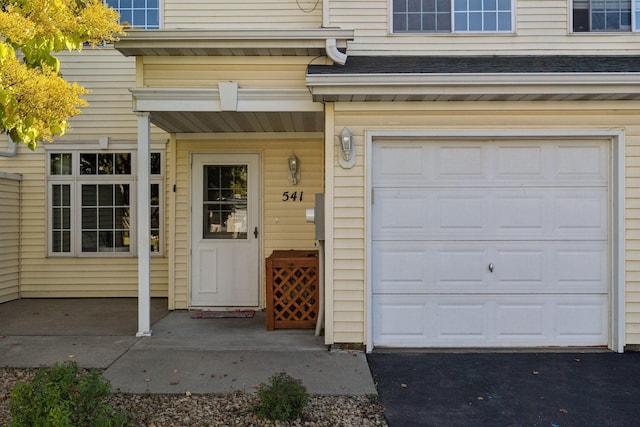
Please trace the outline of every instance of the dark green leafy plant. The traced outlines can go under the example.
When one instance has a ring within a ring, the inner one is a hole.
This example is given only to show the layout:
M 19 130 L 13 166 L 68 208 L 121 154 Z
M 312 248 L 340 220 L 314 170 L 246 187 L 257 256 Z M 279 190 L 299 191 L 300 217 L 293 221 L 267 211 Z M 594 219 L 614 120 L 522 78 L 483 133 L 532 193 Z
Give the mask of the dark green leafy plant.
M 107 401 L 110 395 L 110 384 L 96 369 L 86 372 L 80 370 L 75 362 L 67 362 L 62 365 L 58 364 L 52 367 L 45 367 L 37 370 L 31 382 L 21 382 L 15 385 L 11 392 L 9 404 L 12 417 L 11 426 L 16 427 L 31 427 L 35 426 L 44 427 L 115 427 L 126 426 L 128 422 L 126 414 L 122 413 L 116 413 Z
M 257 392 L 258 402 L 256 409 L 256 415 L 260 418 L 272 420 L 292 420 L 298 418 L 309 399 L 307 391 L 300 381 L 283 372 L 273 375 L 269 380 L 269 384 L 261 384 Z

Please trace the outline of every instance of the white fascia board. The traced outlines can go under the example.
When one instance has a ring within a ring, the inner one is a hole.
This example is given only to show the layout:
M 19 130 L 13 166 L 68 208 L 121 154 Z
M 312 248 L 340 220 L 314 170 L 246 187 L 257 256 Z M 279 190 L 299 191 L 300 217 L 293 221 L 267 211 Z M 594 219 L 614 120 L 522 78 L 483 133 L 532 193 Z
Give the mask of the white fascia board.
M 477 94 L 557 94 L 561 93 L 584 94 L 620 93 L 627 94 L 640 94 L 640 74 L 636 73 L 534 73 L 458 74 L 398 74 L 334 75 L 307 75 L 307 84 L 314 96 L 351 94 L 356 95 L 406 95 L 447 94 L 454 95 Z
M 144 111 L 151 112 L 169 111 L 198 112 L 223 112 L 218 89 L 172 88 L 153 89 L 147 88 L 130 89 L 133 96 L 133 110 L 140 112 Z M 301 111 L 316 112 L 323 111 L 323 105 L 313 102 L 312 97 L 307 89 L 248 89 L 238 88 L 237 112 L 282 112 Z
M 293 111 L 300 112 L 320 112 L 324 111 L 324 107 L 321 103 L 314 102 L 310 93 L 307 89 L 238 89 L 238 112 L 289 112 Z
M 307 74 L 307 84 L 312 87 L 327 86 L 441 86 L 522 85 L 599 85 L 640 84 L 640 73 L 473 73 L 403 73 L 381 74 L 348 74 L 344 75 L 338 74 L 334 75 L 328 74 Z
M 327 40 L 335 40 L 338 48 L 346 48 L 348 40 L 354 40 L 354 30 L 332 29 L 234 29 L 232 30 L 159 30 L 155 31 L 143 30 L 129 30 L 126 35 L 114 44 L 116 50 L 122 50 L 129 54 L 133 54 L 139 49 L 182 49 L 186 48 L 195 49 L 218 48 L 254 48 L 258 47 L 269 48 L 312 48 L 325 49 Z
M 209 29 L 197 30 L 172 29 L 148 31 L 150 30 L 127 30 L 127 35 L 121 37 L 119 43 L 131 41 L 156 41 L 160 40 L 175 41 L 195 41 L 200 40 L 204 41 L 221 40 L 262 40 L 266 39 L 277 40 L 323 40 L 329 39 L 350 40 L 354 39 L 354 30 L 348 30 L 336 28 L 318 28 L 314 29 L 231 29 L 227 30 L 223 29 L 213 30 Z

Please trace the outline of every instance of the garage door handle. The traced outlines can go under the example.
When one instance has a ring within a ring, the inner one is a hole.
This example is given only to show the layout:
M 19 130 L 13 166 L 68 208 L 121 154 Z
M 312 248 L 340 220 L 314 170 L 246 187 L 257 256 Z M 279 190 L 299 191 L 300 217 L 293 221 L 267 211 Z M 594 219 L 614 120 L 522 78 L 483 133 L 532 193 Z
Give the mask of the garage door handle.
M 494 269 L 494 267 L 492 263 L 490 263 L 488 267 L 490 272 L 492 273 Z

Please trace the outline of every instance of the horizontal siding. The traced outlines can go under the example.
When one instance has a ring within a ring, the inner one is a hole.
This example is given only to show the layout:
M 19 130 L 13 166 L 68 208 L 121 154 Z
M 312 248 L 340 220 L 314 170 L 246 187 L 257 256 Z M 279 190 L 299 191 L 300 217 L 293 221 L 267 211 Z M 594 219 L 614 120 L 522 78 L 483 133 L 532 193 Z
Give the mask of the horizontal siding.
M 264 271 L 264 258 L 268 257 L 274 250 L 297 249 L 305 250 L 314 248 L 314 225 L 305 221 L 305 210 L 314 206 L 314 194 L 323 191 L 323 147 L 321 138 L 311 139 L 307 137 L 293 138 L 289 135 L 283 135 L 282 139 L 274 138 L 265 139 L 255 138 L 243 140 L 234 139 L 233 144 L 224 139 L 206 140 L 179 140 L 177 144 L 177 184 L 175 215 L 176 220 L 175 298 L 176 308 L 189 308 L 189 277 L 190 187 L 190 160 L 192 153 L 229 152 L 255 152 L 261 155 L 262 178 L 261 182 L 262 218 L 262 238 L 261 282 L 265 284 Z M 299 184 L 294 186 L 288 182 L 287 158 L 294 153 L 300 161 L 301 177 Z M 284 191 L 304 193 L 303 201 L 282 201 L 282 195 Z M 265 290 L 264 285 L 261 293 L 263 305 Z
M 635 33 L 601 34 L 592 33 L 570 34 L 569 29 L 569 8 L 567 2 L 559 0 L 539 1 L 531 0 L 515 1 L 515 32 L 507 34 L 465 34 L 461 33 L 449 34 L 442 33 L 434 34 L 390 34 L 391 28 L 389 22 L 391 0 L 331 0 L 329 26 L 355 30 L 355 40 L 349 44 L 349 55 L 374 55 L 378 54 L 391 55 L 405 54 L 412 55 L 468 55 L 521 54 L 525 55 L 554 53 L 559 54 L 630 54 L 638 52 L 637 43 L 640 34 Z
M 149 87 L 176 87 L 176 81 L 182 87 L 194 87 L 217 88 L 218 82 L 223 81 L 233 81 L 238 82 L 240 88 L 294 88 L 299 89 L 306 88 L 306 73 L 307 65 L 314 58 L 306 57 L 145 57 L 143 65 L 144 86 Z
M 624 129 L 626 162 L 625 171 L 625 248 L 626 345 L 640 344 L 640 103 L 586 102 L 553 103 L 551 108 L 549 103 L 480 103 L 356 103 L 335 105 L 335 119 L 333 131 L 336 137 L 345 126 L 352 132 L 357 149 L 358 158 L 356 166 L 347 170 L 340 168 L 335 157 L 333 170 L 334 196 L 329 205 L 333 207 L 334 223 L 333 252 L 326 257 L 333 257 L 333 271 L 328 272 L 333 283 L 334 307 L 328 319 L 332 319 L 333 342 L 365 342 L 366 269 L 365 208 L 365 132 L 376 130 L 457 130 L 461 131 L 483 129 L 509 130 L 518 129 Z M 337 146 L 332 149 L 338 153 Z
M 83 97 L 88 101 L 88 106 L 82 109 L 82 114 L 69 120 L 70 127 L 60 142 L 78 141 L 96 143 L 99 137 L 106 136 L 116 140 L 128 140 L 133 142 L 137 140 L 137 118 L 132 109 L 132 97 L 129 89 L 135 87 L 135 58 L 127 58 L 111 47 L 89 48 L 79 52 L 63 52 L 58 55 L 61 62 L 61 70 L 66 80 L 77 83 L 91 91 Z M 165 133 L 152 125 L 152 137 L 166 137 Z
M 20 213 L 20 181 L 0 176 L 0 303 L 10 301 L 20 297 L 19 290 L 19 261 L 20 239 L 19 229 Z
M 62 257 L 47 257 L 46 243 L 47 239 L 47 222 L 45 159 L 44 147 L 39 146 L 34 153 L 19 145 L 17 156 L 11 159 L 0 158 L 0 168 L 7 172 L 21 173 L 21 212 L 19 223 L 21 234 L 20 269 L 20 291 L 22 297 L 133 297 L 137 295 L 137 258 L 133 257 L 124 258 Z M 167 259 L 163 257 L 151 257 L 151 292 L 154 297 L 167 297 L 168 268 Z
M 234 0 L 219 1 L 201 0 L 164 0 L 164 29 L 194 29 L 205 28 L 228 29 L 247 28 L 251 29 L 266 28 L 319 28 L 322 24 L 322 0 L 282 0 L 278 1 Z

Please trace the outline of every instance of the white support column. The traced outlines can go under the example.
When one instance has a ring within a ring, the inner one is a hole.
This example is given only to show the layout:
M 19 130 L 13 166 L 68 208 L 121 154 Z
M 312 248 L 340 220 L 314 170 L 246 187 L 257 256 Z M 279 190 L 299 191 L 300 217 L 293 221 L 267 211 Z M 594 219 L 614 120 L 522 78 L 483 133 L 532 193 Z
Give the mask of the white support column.
M 150 125 L 149 112 L 137 113 L 138 121 L 137 179 L 137 198 L 136 202 L 137 214 L 137 241 L 138 263 L 138 331 L 136 336 L 151 336 L 150 313 L 150 199 Z

